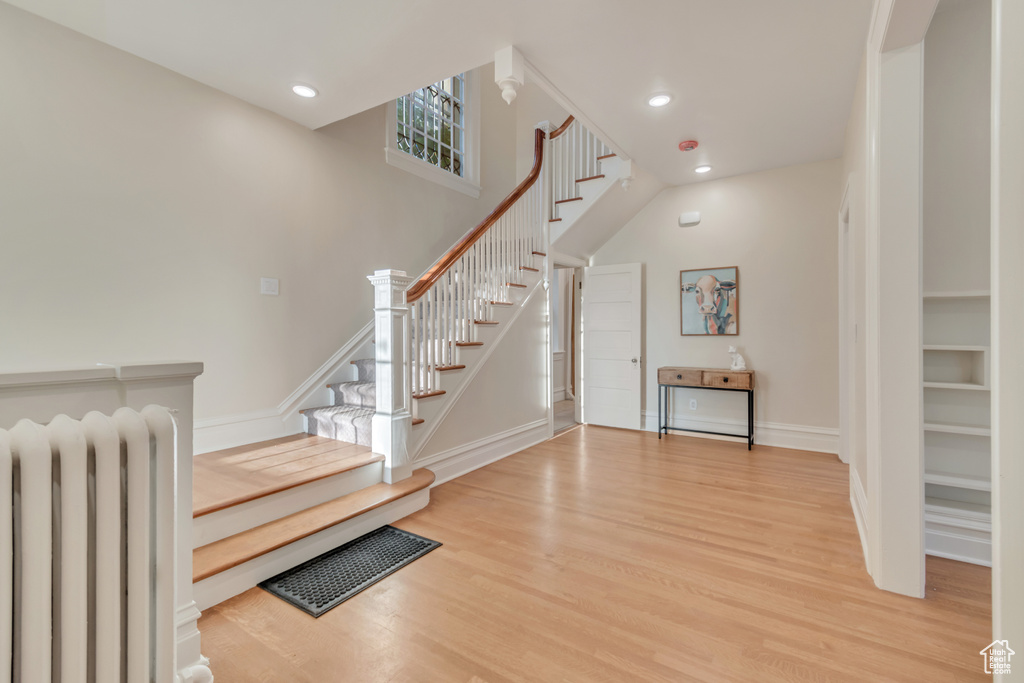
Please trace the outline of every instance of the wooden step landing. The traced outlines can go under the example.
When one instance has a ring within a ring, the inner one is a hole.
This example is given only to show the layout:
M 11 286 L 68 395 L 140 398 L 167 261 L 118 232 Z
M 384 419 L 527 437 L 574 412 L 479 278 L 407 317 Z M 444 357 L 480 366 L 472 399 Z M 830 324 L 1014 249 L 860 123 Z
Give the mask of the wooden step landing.
M 198 517 L 230 507 L 384 460 L 384 456 L 372 453 L 369 447 L 306 434 L 297 434 L 268 441 L 198 455 L 193 458 L 193 517 Z
M 418 469 L 408 478 L 395 484 L 380 483 L 235 535 L 193 550 L 193 583 L 198 582 L 353 518 L 430 486 L 436 477 L 429 469 Z

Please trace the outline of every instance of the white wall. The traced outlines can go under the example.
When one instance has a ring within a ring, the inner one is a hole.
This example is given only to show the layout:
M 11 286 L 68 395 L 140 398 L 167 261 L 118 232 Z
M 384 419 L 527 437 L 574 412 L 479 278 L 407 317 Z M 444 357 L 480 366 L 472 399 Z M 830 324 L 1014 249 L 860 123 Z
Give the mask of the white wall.
M 924 89 L 923 206 L 923 283 L 925 291 L 986 290 L 990 287 L 989 209 L 990 197 L 990 128 L 989 124 L 991 89 L 991 9 L 988 0 L 975 0 L 943 8 L 935 14 L 925 39 Z
M 838 159 L 666 189 L 595 254 L 592 265 L 637 262 L 644 263 L 644 391 L 648 430 L 656 427 L 658 366 L 728 367 L 727 346 L 736 345 L 756 374 L 756 419 L 762 427 L 760 443 L 785 441 L 792 446 L 835 451 L 838 421 L 837 280 L 836 194 L 841 166 Z M 727 266 L 739 266 L 739 335 L 730 337 L 684 337 L 680 335 L 680 270 Z M 746 421 L 746 403 L 743 396 L 701 391 L 677 393 L 675 414 L 681 419 Z M 701 211 L 701 224 L 692 228 L 678 228 L 678 215 L 684 211 Z M 699 401 L 696 414 L 686 407 L 691 395 Z
M 0 2 L 0 188 L 0 314 L 6 334 L 0 355 L 0 368 L 5 371 L 116 361 L 186 358 L 205 362 L 206 372 L 196 383 L 195 416 L 201 420 L 275 407 L 372 318 L 372 289 L 364 277 L 379 268 L 399 268 L 417 275 L 498 204 L 514 185 L 516 111 L 502 102 L 490 66 L 482 67 L 482 196 L 477 201 L 384 164 L 384 106 L 314 132 L 145 61 Z M 260 276 L 280 277 L 280 297 L 259 296 Z

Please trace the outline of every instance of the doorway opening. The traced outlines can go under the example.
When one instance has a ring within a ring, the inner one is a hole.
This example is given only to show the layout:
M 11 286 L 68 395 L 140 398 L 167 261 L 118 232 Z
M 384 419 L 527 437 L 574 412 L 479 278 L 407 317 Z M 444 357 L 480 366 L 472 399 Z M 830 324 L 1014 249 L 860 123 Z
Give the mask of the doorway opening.
M 579 313 L 578 304 L 580 281 L 576 268 L 556 265 L 552 281 L 551 310 L 553 430 L 556 434 L 578 425 L 577 385 Z

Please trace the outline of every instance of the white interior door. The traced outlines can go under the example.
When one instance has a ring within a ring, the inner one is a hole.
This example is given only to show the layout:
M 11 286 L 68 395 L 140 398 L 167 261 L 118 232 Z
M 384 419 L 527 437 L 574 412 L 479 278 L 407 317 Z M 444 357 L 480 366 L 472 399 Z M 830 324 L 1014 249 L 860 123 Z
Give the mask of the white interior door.
M 632 429 L 641 429 L 641 265 L 637 263 L 585 268 L 582 312 L 583 346 L 583 418 L 586 423 Z

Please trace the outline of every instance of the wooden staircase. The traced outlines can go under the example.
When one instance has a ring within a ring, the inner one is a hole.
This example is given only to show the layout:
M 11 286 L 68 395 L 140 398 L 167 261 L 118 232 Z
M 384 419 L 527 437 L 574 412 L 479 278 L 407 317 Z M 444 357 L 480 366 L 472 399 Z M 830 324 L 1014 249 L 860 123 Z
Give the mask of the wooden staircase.
M 594 172 L 558 182 L 542 173 L 546 135 L 538 128 L 535 139 L 535 165 L 526 179 L 481 223 L 415 281 L 400 271 L 379 271 L 370 278 L 375 288 L 375 357 L 351 360 L 355 377 L 331 377 L 329 404 L 302 409 L 307 433 L 197 456 L 194 461 L 194 526 L 193 583 L 196 602 L 201 610 L 239 593 L 276 574 L 426 506 L 434 473 L 416 467 L 416 458 L 532 297 L 539 291 L 548 271 L 549 219 L 565 218 L 551 213 L 589 204 L 583 186 L 605 180 L 598 157 L 607 149 L 587 141 L 588 160 L 583 166 L 568 159 L 564 172 L 576 175 L 582 167 Z M 569 119 L 559 130 L 585 141 Z
M 395 521 L 425 506 L 429 499 L 428 487 L 434 482 L 434 474 L 422 468 L 410 477 L 394 484 L 382 483 L 383 455 L 372 453 L 368 447 L 313 435 L 302 434 L 201 455 L 194 457 L 193 500 L 194 547 L 193 554 L 193 577 L 195 600 L 202 610 L 254 586 L 261 581 L 372 530 Z

